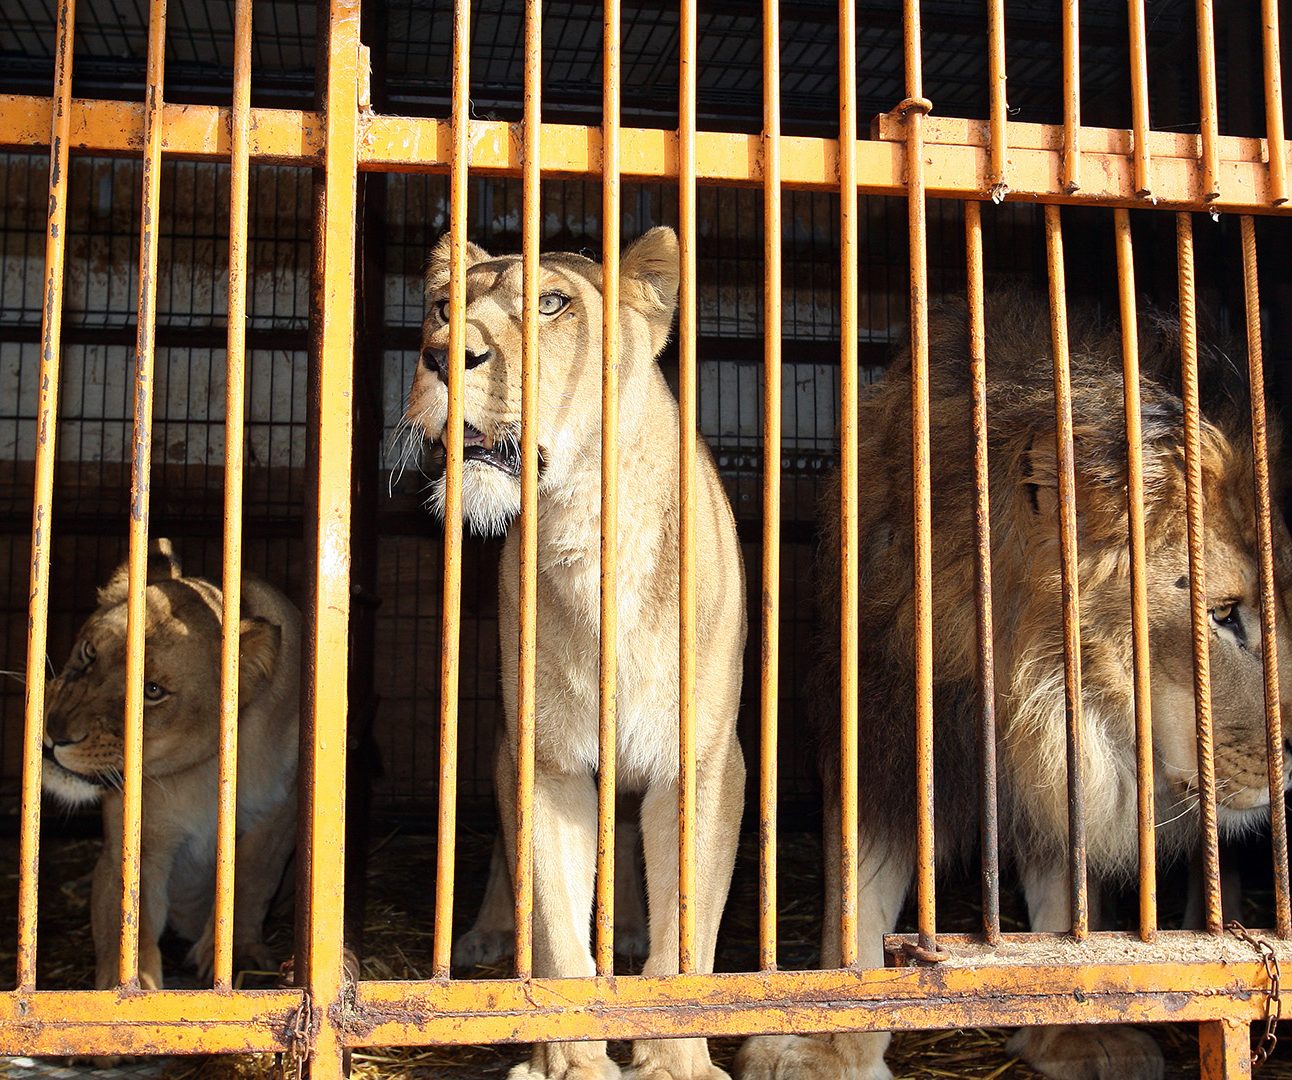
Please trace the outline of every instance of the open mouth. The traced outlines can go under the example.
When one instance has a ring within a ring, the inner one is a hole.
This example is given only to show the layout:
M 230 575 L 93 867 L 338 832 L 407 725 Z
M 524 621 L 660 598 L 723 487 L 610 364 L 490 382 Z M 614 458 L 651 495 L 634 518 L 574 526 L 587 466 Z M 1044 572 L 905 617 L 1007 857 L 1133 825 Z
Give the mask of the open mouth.
M 519 478 L 521 470 L 519 438 L 509 433 L 499 438 L 488 436 L 470 424 L 464 422 L 463 443 L 463 463 L 478 462 L 496 468 L 512 477 Z M 443 433 L 439 441 L 446 451 L 447 444 Z M 539 459 L 540 471 L 543 465 L 543 455 L 540 449 Z

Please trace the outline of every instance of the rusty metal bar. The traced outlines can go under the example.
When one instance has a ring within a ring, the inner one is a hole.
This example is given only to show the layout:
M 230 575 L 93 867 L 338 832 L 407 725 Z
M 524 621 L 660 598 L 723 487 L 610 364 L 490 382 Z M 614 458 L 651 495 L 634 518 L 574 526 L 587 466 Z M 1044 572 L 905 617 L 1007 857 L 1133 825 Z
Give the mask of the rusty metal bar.
M 1134 183 L 1136 195 L 1151 198 L 1152 190 L 1150 175 L 1151 161 L 1148 136 L 1150 125 L 1147 62 L 1147 49 L 1144 0 L 1128 0 L 1129 39 L 1131 68 L 1130 73 L 1132 104 Z
M 1271 514 L 1271 503 L 1257 253 L 1253 219 L 1245 216 L 1241 222 L 1255 496 L 1261 601 L 1262 649 L 1267 737 L 1267 761 L 1270 798 L 1276 923 L 1280 937 L 1292 937 L 1292 914 L 1289 902 L 1289 874 L 1287 826 L 1283 776 L 1284 748 L 1277 657 L 1277 585 L 1274 572 Z
M 1284 128 L 1279 32 L 1279 6 L 1277 0 L 1262 0 L 1261 9 L 1262 40 L 1263 44 L 1265 102 L 1271 201 L 1275 206 L 1287 202 L 1287 153 Z
M 777 967 L 777 788 L 779 664 L 782 399 L 781 335 L 782 267 L 780 68 L 779 0 L 763 0 L 763 79 L 764 101 L 763 164 L 764 291 L 763 320 L 764 348 L 763 485 L 761 689 L 760 706 L 759 965 L 766 971 Z
M 1000 940 L 999 865 L 996 736 L 994 674 L 994 640 L 992 610 L 991 547 L 983 257 L 981 204 L 976 202 L 965 203 L 968 326 L 972 395 L 972 422 L 974 437 L 975 512 L 975 599 L 978 647 L 977 676 L 980 699 L 979 740 L 980 766 L 980 840 L 984 939 L 993 946 Z
M 49 600 L 49 579 L 52 548 L 53 479 L 56 451 L 67 202 L 70 111 L 75 13 L 75 0 L 59 0 L 50 141 L 49 193 L 45 257 L 31 545 L 31 560 L 25 688 L 18 896 L 16 985 L 21 992 L 35 989 L 42 756 Z
M 1065 705 L 1067 728 L 1069 873 L 1072 933 L 1079 941 L 1087 937 L 1089 929 L 1087 894 L 1082 700 L 1074 439 L 1073 435 L 1064 259 L 1059 207 L 1047 204 L 1045 216 L 1055 396 L 1056 443 L 1064 660 Z
M 118 977 L 123 986 L 139 985 L 141 820 L 142 800 L 144 668 L 148 534 L 157 251 L 160 202 L 160 180 L 163 132 L 162 117 L 166 0 L 150 0 L 147 56 L 145 146 L 143 161 L 131 475 L 131 506 L 129 531 L 123 785 L 122 894 Z
M 840 90 L 838 178 L 840 198 L 840 322 L 841 344 L 840 394 L 840 776 L 840 841 L 841 937 L 840 966 L 849 967 L 857 964 L 858 814 L 858 678 L 857 635 L 858 603 L 858 475 L 857 471 L 858 343 L 857 316 L 858 270 L 858 207 L 856 173 L 857 115 L 855 0 L 841 0 L 839 7 Z
M 604 6 L 602 163 L 603 202 L 602 333 L 603 371 L 602 391 L 599 712 L 599 753 L 596 898 L 595 903 L 595 957 L 597 974 L 613 974 L 615 819 L 617 746 L 617 599 L 619 359 L 620 347 L 619 311 L 621 18 L 619 0 L 606 0 Z
M 906 152 L 910 286 L 911 382 L 915 644 L 916 803 L 917 807 L 916 853 L 917 916 L 920 948 L 936 953 L 933 721 L 933 625 L 931 546 L 931 519 L 927 241 L 921 122 L 932 106 L 923 97 L 919 0 L 904 0 L 906 100 L 902 104 L 907 129 Z
M 526 979 L 532 976 L 533 862 L 533 820 L 536 690 L 538 487 L 537 413 L 539 352 L 538 317 L 541 227 L 541 0 L 526 0 L 523 143 L 523 259 L 521 418 L 521 488 L 519 596 L 520 619 L 518 648 L 516 833 L 514 873 L 515 971 L 517 978 Z
M 224 990 L 232 986 L 236 825 L 236 791 L 243 497 L 243 459 L 245 380 L 245 338 L 247 301 L 249 148 L 252 0 L 238 0 L 235 11 L 230 190 L 230 214 L 225 446 L 225 509 L 223 543 L 221 694 L 214 928 L 214 986 Z
M 432 969 L 434 977 L 447 979 L 450 973 L 456 837 L 456 820 L 460 652 L 463 436 L 464 432 L 463 391 L 465 375 L 467 213 L 471 122 L 469 114 L 470 0 L 454 0 L 452 105 L 452 161 L 450 177 L 450 251 L 448 403 L 445 439 L 446 452 L 441 651 L 440 752 L 435 909 Z
M 1062 10 L 1063 52 L 1063 102 L 1064 110 L 1063 133 L 1062 174 L 1061 186 L 1063 191 L 1070 194 L 1080 189 L 1081 128 L 1080 111 L 1079 5 L 1079 0 L 1063 0 Z
M 1252 1076 L 1253 1064 L 1251 1048 L 1251 1028 L 1249 1023 L 1225 1019 L 1199 1023 L 1200 1080 L 1246 1080 Z
M 1009 144 L 1007 122 L 1008 113 L 1005 50 L 1005 23 L 1004 0 L 988 0 L 988 43 L 990 150 L 990 164 L 988 177 L 991 196 L 996 203 L 1002 201 L 1009 190 L 1009 179 L 1007 171 Z
M 1211 934 L 1220 934 L 1222 925 L 1211 699 L 1209 651 L 1210 630 L 1207 603 L 1206 568 L 1204 544 L 1201 426 L 1197 364 L 1197 325 L 1191 216 L 1180 213 L 1177 217 L 1177 248 L 1183 420 L 1186 470 L 1186 521 L 1190 571 L 1189 580 L 1194 663 L 1194 679 L 1199 801 L 1205 928 Z
M 1137 316 L 1133 251 L 1128 210 L 1119 209 L 1114 212 L 1123 357 L 1123 374 L 1127 453 L 1127 499 L 1129 530 L 1136 750 L 1139 863 L 1140 937 L 1145 941 L 1153 940 L 1157 928 L 1154 786 L 1148 610 L 1145 553 L 1144 493 Z
M 1201 156 L 1201 195 L 1204 201 L 1211 201 L 1219 197 L 1218 109 L 1213 0 L 1196 0 L 1196 31 L 1198 50 L 1198 69 L 1200 104 Z

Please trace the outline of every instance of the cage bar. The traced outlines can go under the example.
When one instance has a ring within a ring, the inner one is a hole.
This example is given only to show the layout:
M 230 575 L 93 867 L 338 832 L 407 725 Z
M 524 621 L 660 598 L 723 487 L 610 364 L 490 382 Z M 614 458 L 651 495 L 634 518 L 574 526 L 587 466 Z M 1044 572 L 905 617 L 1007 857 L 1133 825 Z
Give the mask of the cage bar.
M 68 183 L 69 134 L 75 13 L 75 0 L 59 0 L 50 143 L 49 193 L 44 264 L 40 367 L 31 540 L 31 564 L 25 685 L 17 929 L 17 988 L 23 992 L 35 989 L 38 906 L 39 846 L 50 566 L 52 547 L 53 480 L 56 455 Z
M 1201 143 L 1201 193 L 1203 200 L 1209 202 L 1219 197 L 1219 141 L 1214 17 L 1213 0 L 1196 0 L 1196 30 L 1198 53 L 1198 67 Z
M 236 831 L 236 791 L 243 501 L 243 464 L 248 251 L 249 126 L 252 10 L 251 0 L 238 0 L 235 11 L 233 94 L 231 116 L 230 214 L 225 446 L 225 508 L 223 542 L 221 694 L 214 929 L 214 985 L 222 990 L 232 986 Z
M 1069 868 L 1071 899 L 1072 933 L 1079 941 L 1087 937 L 1089 931 L 1086 862 L 1082 701 L 1074 441 L 1073 435 L 1064 260 L 1059 207 L 1047 204 L 1044 211 L 1048 269 L 1050 284 L 1050 306 L 1054 376 L 1061 584 L 1064 655 L 1065 708 L 1067 723 Z
M 1079 7 L 1079 0 L 1063 0 L 1062 8 L 1063 90 L 1063 143 L 1061 187 L 1064 192 L 1070 194 L 1081 188 L 1080 175 L 1081 141 L 1080 100 Z
M 1261 0 L 1261 20 L 1264 68 L 1264 84 L 1269 168 L 1270 200 L 1274 205 L 1280 205 L 1288 201 L 1287 182 L 1287 155 L 1284 126 L 1279 31 L 1279 6 L 1277 0 Z
M 1008 114 L 1005 51 L 1005 23 L 1004 0 L 989 0 L 987 7 L 988 17 L 989 120 L 990 126 L 990 193 L 994 201 L 1001 202 L 1009 190 L 1009 178 L 1007 174 L 1007 159 L 1009 148 L 1007 125 Z
M 1228 1020 L 1204 1021 L 1199 1026 L 1200 1080 L 1249 1080 L 1253 1071 L 1253 1056 L 1251 1050 L 1251 1030 L 1249 1024 Z
M 1146 37 L 1144 0 L 1128 0 L 1129 39 L 1131 64 L 1130 76 L 1132 111 L 1134 179 L 1135 195 L 1151 198 L 1152 190 L 1150 175 L 1151 161 L 1148 134 L 1150 128 Z
M 1144 492 L 1138 342 L 1134 260 L 1129 212 L 1119 208 L 1114 214 L 1122 343 L 1124 399 L 1127 453 L 1127 497 L 1131 582 L 1131 614 L 1136 742 L 1139 902 L 1140 936 L 1145 942 L 1154 939 L 1157 925 L 1154 783 L 1147 587 L 1145 560 Z
M 1197 363 L 1197 323 L 1192 226 L 1191 216 L 1181 213 L 1176 217 L 1181 363 L 1181 379 L 1186 477 L 1186 522 L 1190 572 L 1189 577 L 1193 647 L 1199 805 L 1205 927 L 1209 933 L 1219 934 L 1222 926 L 1219 859 L 1209 657 L 1210 626 L 1208 621 L 1203 506 L 1201 426 Z
M 1284 799 L 1284 747 L 1277 656 L 1277 598 L 1271 523 L 1271 501 L 1257 253 L 1254 223 L 1250 216 L 1244 216 L 1241 223 L 1254 478 L 1259 565 L 1262 631 L 1261 635 L 1267 736 L 1267 762 L 1270 797 L 1275 910 L 1278 933 L 1282 938 L 1292 936 L 1292 913 L 1289 909 L 1289 871 L 1286 810 Z

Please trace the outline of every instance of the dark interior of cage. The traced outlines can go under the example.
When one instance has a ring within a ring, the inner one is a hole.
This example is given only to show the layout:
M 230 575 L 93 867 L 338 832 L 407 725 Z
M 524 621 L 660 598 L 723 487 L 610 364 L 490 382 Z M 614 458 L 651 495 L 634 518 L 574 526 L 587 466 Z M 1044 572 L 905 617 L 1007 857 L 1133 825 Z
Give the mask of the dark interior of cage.
M 757 762 L 764 751 L 778 756 L 783 966 L 814 963 L 820 907 L 820 791 L 807 688 L 824 617 L 812 577 L 821 542 L 821 488 L 838 460 L 839 201 L 827 191 L 783 191 L 780 744 L 759 748 L 759 603 L 763 509 L 764 245 L 761 189 L 700 185 L 698 217 L 698 418 L 735 512 L 746 565 L 750 619 L 739 733 L 749 769 L 745 830 L 718 965 L 729 970 L 757 966 Z M 432 910 L 439 733 L 443 532 L 424 505 L 432 464 L 399 423 L 420 347 L 426 253 L 449 222 L 446 175 L 362 173 L 356 279 L 352 623 L 349 679 L 353 874 L 368 873 L 369 901 L 405 934 L 369 933 L 365 951 L 385 974 L 423 974 Z M 60 668 L 101 584 L 126 555 L 141 168 L 137 160 L 74 155 L 70 173 L 48 656 L 50 672 Z M 222 535 L 229 170 L 227 164 L 167 159 L 162 172 L 150 535 L 172 538 L 189 571 L 219 579 Z M 251 169 L 244 566 L 304 602 L 309 516 L 313 172 L 260 162 Z M 48 158 L 13 151 L 0 157 L 0 613 L 0 795 L 11 839 L 17 833 Z M 470 924 L 483 884 L 495 822 L 491 775 L 500 704 L 496 542 L 467 539 L 462 562 L 456 928 Z M 365 3 L 364 37 L 373 47 L 373 103 L 381 111 L 444 115 L 449 91 L 450 7 L 442 2 Z M 862 382 L 878 379 L 908 337 L 907 207 L 903 198 L 863 196 L 860 204 L 858 330 Z M 702 4 L 699 81 L 701 128 L 757 132 L 761 114 L 760 24 L 749 4 Z M 784 131 L 830 137 L 837 124 L 836 6 L 805 0 L 782 10 Z M 600 9 L 592 4 L 544 4 L 544 119 L 595 124 L 600 116 Z M 925 88 L 940 115 L 986 117 L 985 28 L 980 4 L 925 3 Z M 624 10 L 624 123 L 665 129 L 676 124 L 677 11 L 647 0 Z M 74 93 L 139 99 L 145 34 L 135 7 L 100 0 L 80 5 Z M 231 76 L 231 16 L 223 5 L 173 5 L 168 31 L 167 100 L 227 103 Z M 316 14 L 308 5 L 257 4 L 252 104 L 311 107 Z M 1010 119 L 1054 124 L 1061 116 L 1056 1 L 1008 7 Z M 1193 4 L 1156 3 L 1149 30 L 1153 127 L 1197 131 Z M 1129 127 L 1125 4 L 1093 1 L 1082 6 L 1083 122 Z M 518 120 L 522 32 L 516 4 L 476 3 L 471 55 L 473 116 Z M 1291 403 L 1289 221 L 1258 220 L 1267 376 L 1276 411 Z M 1068 300 L 1117 321 L 1112 209 L 1065 208 Z M 1200 307 L 1215 334 L 1242 338 L 1243 290 L 1238 220 L 1195 216 Z M 85 921 L 77 881 L 91 860 L 98 819 L 46 809 L 42 919 L 55 928 Z M 983 209 L 986 283 L 1048 288 L 1041 208 L 1010 202 Z M 1237 8 L 1217 27 L 1222 133 L 1263 133 L 1256 16 Z M 901 4 L 869 1 L 858 7 L 861 127 L 902 100 Z M 0 15 L 0 91 L 47 93 L 53 14 L 38 0 L 19 0 Z M 601 183 L 591 178 L 542 181 L 543 247 L 601 254 Z M 520 251 L 522 198 L 519 179 L 474 176 L 469 183 L 468 237 L 494 253 Z M 1173 214 L 1131 214 L 1142 300 L 1170 310 L 1178 301 Z M 963 205 L 935 198 L 928 205 L 929 278 L 934 300 L 965 293 Z M 657 224 L 678 224 L 675 184 L 624 181 L 620 228 L 626 240 Z M 1269 923 L 1269 842 L 1259 834 L 1224 847 L 1225 864 L 1242 869 L 1249 920 Z M 981 920 L 974 866 L 947 867 L 939 893 L 939 927 L 973 931 Z M 1164 924 L 1181 918 L 1184 867 L 1173 867 L 1160 892 Z M 86 985 L 89 961 L 42 970 L 42 985 Z M 1025 928 L 1018 899 L 1006 902 L 1006 929 Z M 676 341 L 659 360 L 676 384 Z

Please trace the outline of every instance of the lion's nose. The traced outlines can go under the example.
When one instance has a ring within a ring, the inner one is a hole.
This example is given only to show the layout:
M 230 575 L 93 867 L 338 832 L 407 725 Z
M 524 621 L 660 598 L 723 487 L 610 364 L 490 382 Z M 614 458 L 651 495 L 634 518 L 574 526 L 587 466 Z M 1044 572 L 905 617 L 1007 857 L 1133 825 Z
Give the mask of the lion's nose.
M 447 384 L 448 378 L 448 353 L 447 349 L 428 347 L 422 350 L 422 360 L 426 367 L 437 372 L 441 380 Z M 493 354 L 491 349 L 486 349 L 480 353 L 467 348 L 465 352 L 465 369 L 470 370 L 491 359 Z

